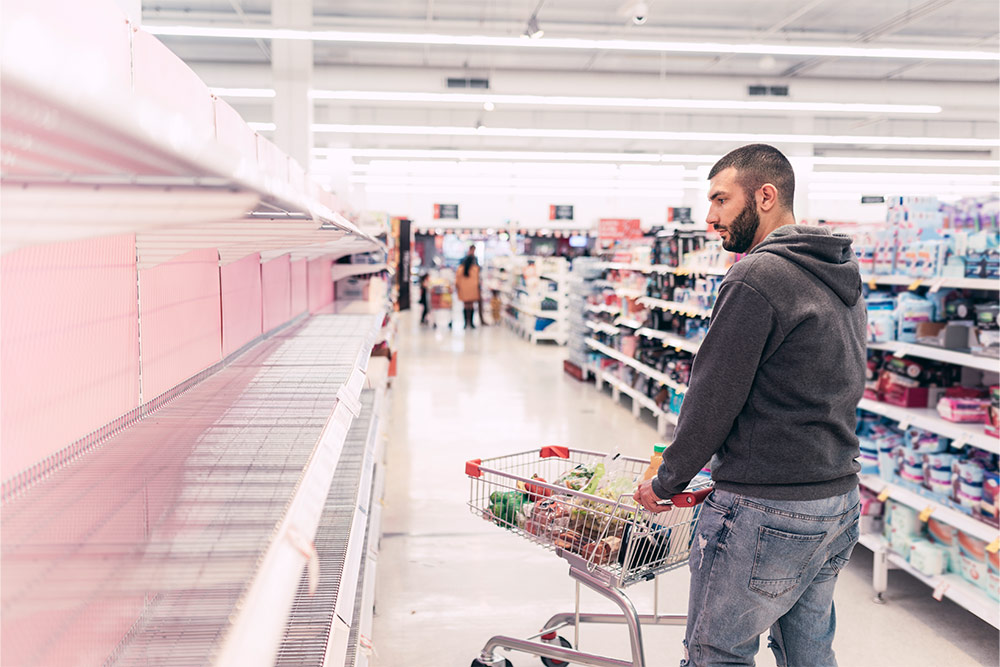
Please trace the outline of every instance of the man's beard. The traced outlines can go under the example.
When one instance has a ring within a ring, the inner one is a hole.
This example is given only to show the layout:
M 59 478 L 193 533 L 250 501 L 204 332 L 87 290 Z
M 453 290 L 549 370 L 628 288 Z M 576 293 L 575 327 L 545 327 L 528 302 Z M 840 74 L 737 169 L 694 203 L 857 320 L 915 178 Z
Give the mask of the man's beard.
M 736 218 L 726 227 L 727 237 L 722 243 L 725 250 L 736 253 L 744 253 L 748 251 L 758 230 L 760 222 L 759 215 L 756 210 L 756 201 L 750 197 L 748 203 Z

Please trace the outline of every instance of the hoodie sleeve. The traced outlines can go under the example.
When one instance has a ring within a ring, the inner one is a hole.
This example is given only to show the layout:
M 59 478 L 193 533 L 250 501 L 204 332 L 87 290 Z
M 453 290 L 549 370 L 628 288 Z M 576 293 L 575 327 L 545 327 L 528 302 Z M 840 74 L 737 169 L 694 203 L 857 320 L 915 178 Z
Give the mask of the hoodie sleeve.
M 658 497 L 667 498 L 681 491 L 723 445 L 737 417 L 745 405 L 764 351 L 775 335 L 781 336 L 780 326 L 773 308 L 759 292 L 742 280 L 731 280 L 723 284 L 713 311 L 709 330 L 695 358 L 689 388 L 684 398 L 673 443 L 665 450 L 662 464 L 651 486 Z

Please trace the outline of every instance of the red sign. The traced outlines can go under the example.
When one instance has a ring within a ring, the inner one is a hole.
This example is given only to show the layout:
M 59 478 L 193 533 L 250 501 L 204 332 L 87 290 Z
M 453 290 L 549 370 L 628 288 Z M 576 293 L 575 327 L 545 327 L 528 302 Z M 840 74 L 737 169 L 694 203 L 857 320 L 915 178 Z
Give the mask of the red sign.
M 598 236 L 603 240 L 632 240 L 641 238 L 642 234 L 640 227 L 640 221 L 637 219 L 600 219 L 598 227 Z

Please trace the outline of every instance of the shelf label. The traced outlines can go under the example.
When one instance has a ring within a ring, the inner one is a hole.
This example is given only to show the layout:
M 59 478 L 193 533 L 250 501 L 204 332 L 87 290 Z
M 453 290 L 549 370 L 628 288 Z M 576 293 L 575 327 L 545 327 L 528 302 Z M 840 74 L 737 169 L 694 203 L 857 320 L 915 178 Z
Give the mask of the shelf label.
M 947 279 L 943 277 L 939 277 L 932 282 L 928 293 L 935 293 L 939 291 Z
M 893 356 L 897 358 L 902 359 L 906 357 L 907 353 L 907 348 L 900 348 L 893 352 Z
M 986 547 L 986 550 L 991 553 L 997 553 L 1000 549 L 1000 538 L 997 538 Z
M 877 497 L 879 501 L 884 503 L 889 499 L 890 495 L 890 487 L 885 487 Z
M 909 421 L 905 418 L 898 420 L 898 426 L 900 430 L 905 431 L 910 427 Z
M 914 291 L 918 289 L 923 283 L 923 279 L 918 278 L 909 285 L 907 289 L 910 291 Z
M 919 520 L 924 523 L 926 523 L 935 509 L 935 506 L 927 506 L 919 515 Z
M 948 582 L 942 579 L 935 587 L 932 594 L 933 599 L 939 602 L 942 600 L 945 593 L 948 590 L 949 586 Z

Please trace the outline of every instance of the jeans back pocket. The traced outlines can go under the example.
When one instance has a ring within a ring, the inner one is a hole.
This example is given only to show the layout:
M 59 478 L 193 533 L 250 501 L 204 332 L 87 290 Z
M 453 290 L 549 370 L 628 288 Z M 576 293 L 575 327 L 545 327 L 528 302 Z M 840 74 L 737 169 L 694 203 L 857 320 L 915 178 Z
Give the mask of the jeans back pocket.
M 826 533 L 810 534 L 798 534 L 760 526 L 749 589 L 768 597 L 775 598 L 791 591 L 800 583 L 803 573 L 826 537 Z

